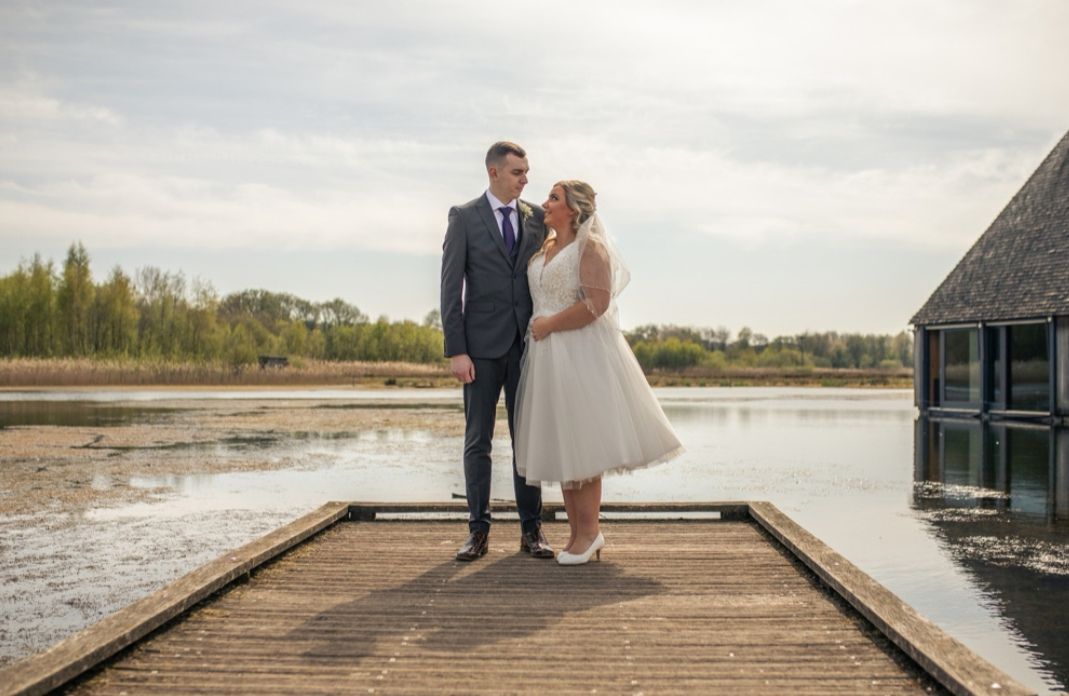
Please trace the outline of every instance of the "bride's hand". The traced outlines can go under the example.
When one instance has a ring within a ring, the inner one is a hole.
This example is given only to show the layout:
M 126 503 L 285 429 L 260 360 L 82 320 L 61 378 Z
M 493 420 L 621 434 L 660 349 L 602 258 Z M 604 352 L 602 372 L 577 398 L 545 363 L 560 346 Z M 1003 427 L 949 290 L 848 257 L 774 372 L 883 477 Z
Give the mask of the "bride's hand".
M 552 331 L 550 327 L 550 323 L 547 317 L 541 316 L 533 319 L 530 328 L 532 336 L 536 342 L 548 336 Z

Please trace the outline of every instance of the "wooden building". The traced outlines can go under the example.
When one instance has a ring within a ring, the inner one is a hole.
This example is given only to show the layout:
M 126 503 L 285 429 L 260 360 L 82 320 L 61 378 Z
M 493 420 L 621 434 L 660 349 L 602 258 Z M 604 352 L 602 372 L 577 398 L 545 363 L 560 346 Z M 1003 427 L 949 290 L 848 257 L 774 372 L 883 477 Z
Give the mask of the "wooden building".
M 915 401 L 923 415 L 1044 420 L 1051 423 L 1069 423 L 1069 134 L 1065 135 L 1015 196 L 910 321 L 915 329 Z

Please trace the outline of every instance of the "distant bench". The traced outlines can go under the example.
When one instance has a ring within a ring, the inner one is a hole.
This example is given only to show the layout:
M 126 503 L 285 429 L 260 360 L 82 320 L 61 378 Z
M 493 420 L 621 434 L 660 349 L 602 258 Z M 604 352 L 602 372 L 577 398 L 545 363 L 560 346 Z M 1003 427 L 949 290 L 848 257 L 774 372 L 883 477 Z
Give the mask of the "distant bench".
M 262 355 L 258 357 L 258 361 L 260 369 L 273 368 L 282 368 L 288 366 L 288 358 L 276 356 L 266 356 Z

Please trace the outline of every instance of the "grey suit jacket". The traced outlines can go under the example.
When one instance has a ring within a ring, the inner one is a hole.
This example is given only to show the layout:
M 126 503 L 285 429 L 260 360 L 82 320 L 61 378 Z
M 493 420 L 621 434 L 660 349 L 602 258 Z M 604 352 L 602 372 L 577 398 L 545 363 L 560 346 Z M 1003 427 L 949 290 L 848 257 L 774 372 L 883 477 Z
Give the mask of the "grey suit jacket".
M 513 262 L 506 251 L 494 214 L 485 194 L 465 204 L 450 209 L 443 248 L 441 275 L 441 317 L 444 335 L 444 352 L 447 357 L 465 353 L 474 358 L 497 358 L 506 354 L 518 334 L 525 335 L 532 313 L 532 304 L 527 278 L 528 261 L 544 242 L 543 209 L 527 202 L 532 214 L 525 219 L 521 211 L 519 248 Z

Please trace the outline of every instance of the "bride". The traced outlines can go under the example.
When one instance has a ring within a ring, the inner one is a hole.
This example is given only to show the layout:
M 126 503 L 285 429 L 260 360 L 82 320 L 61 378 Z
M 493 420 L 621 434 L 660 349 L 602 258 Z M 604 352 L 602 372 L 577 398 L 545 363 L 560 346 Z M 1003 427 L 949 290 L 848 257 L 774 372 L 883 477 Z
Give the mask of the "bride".
M 615 298 L 628 283 L 629 274 L 619 258 L 596 213 L 595 191 L 583 181 L 568 180 L 555 183 L 544 205 L 546 227 L 554 230 L 538 253 L 531 258 L 527 273 L 534 306 L 517 394 L 515 451 L 517 471 L 533 486 L 548 482 L 561 484 L 571 536 L 556 560 L 563 565 L 586 564 L 606 544 L 599 528 L 602 474 L 641 468 L 669 460 L 684 450 L 655 398 L 618 325 Z

